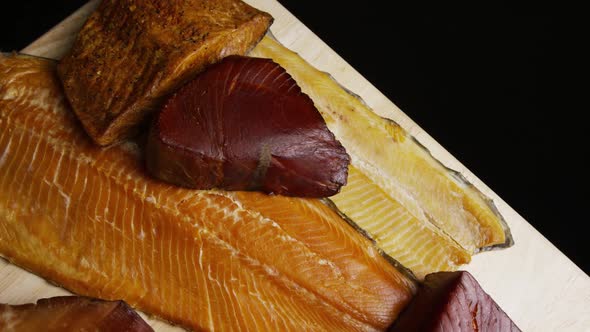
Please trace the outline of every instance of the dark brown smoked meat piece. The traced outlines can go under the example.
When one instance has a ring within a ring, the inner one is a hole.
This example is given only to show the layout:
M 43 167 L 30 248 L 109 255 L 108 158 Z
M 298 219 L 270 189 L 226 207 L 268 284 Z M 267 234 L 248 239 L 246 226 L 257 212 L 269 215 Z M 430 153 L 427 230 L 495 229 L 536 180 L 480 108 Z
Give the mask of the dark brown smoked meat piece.
M 473 276 L 463 270 L 455 272 L 440 272 L 427 275 L 415 298 L 405 310 L 390 330 L 390 332 L 404 332 L 408 331 L 419 332 L 435 331 L 439 332 L 446 331 L 462 332 L 471 331 L 477 332 L 496 331 L 508 332 L 520 330 L 488 294 L 484 292 Z
M 147 167 L 151 174 L 164 181 L 185 187 L 198 189 L 253 190 L 289 196 L 310 197 L 326 197 L 336 194 L 346 182 L 350 158 L 343 147 L 328 129 L 322 117 L 309 97 L 303 93 L 291 76 L 281 67 L 270 59 L 230 56 L 204 72 L 169 98 L 153 122 L 148 141 L 147 152 Z
M 47 332 L 58 331 L 92 331 L 113 332 L 117 331 L 140 332 L 153 332 L 152 328 L 135 312 L 124 301 L 105 301 L 84 297 L 68 296 L 43 299 L 39 300 L 36 304 L 12 305 L 0 304 L 0 331 L 43 331 Z
M 57 71 L 64 87 L 64 92 L 74 112 L 89 135 L 98 145 L 105 146 L 135 136 L 148 116 L 158 109 L 166 96 L 175 91 L 210 65 L 231 54 L 245 54 L 257 44 L 267 31 L 273 20 L 272 16 L 253 7 L 240 0 L 104 0 L 88 19 L 74 42 L 70 51 L 59 63 Z

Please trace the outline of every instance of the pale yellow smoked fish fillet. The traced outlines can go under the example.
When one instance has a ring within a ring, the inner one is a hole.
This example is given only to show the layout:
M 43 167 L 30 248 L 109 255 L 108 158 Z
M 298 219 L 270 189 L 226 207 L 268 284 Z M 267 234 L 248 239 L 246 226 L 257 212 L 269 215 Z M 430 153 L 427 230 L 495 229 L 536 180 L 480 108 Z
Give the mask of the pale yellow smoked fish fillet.
M 276 197 L 255 193 L 186 190 L 153 180 L 146 175 L 142 166 L 140 149 L 135 143 L 129 142 L 103 149 L 92 144 L 67 106 L 57 79 L 54 62 L 22 56 L 5 57 L 0 55 L 0 254 L 11 261 L 76 293 L 106 299 L 121 299 L 146 312 L 195 330 L 244 331 L 372 331 L 387 329 L 415 292 L 415 282 L 396 269 L 381 255 L 372 242 L 351 227 L 319 200 Z
M 412 271 L 418 280 L 423 280 L 427 274 L 440 271 L 455 271 L 462 265 L 470 262 L 471 255 L 434 225 L 422 222 L 413 216 L 402 206 L 371 181 L 362 172 L 350 165 L 347 185 L 343 187 L 340 193 L 331 199 L 338 207 L 345 209 L 348 217 L 368 232 L 382 250 Z
M 381 118 L 369 109 L 360 99 L 343 88 L 327 74 L 316 69 L 299 56 L 270 37 L 265 37 L 249 55 L 271 58 L 285 68 L 315 103 L 330 129 L 344 146 L 352 159 L 351 173 L 357 170 L 363 177 L 343 188 L 341 194 L 332 198 L 336 206 L 362 228 L 374 237 L 392 243 L 384 250 L 419 275 L 440 270 L 454 270 L 458 265 L 469 262 L 469 255 L 487 247 L 512 243 L 509 231 L 504 221 L 489 199 L 455 172 L 446 168 L 404 130 L 391 120 Z M 391 221 L 387 226 L 386 216 L 373 214 L 363 202 L 366 197 L 353 197 L 346 193 L 366 191 L 381 192 L 381 209 L 390 212 L 400 209 L 399 215 L 391 215 Z M 428 237 L 430 242 L 421 246 L 407 246 L 406 243 L 421 242 Z M 407 232 L 402 236 L 394 233 L 400 231 L 400 227 L 406 227 Z M 393 244 L 394 239 L 403 239 L 401 243 Z M 374 233 L 378 227 L 380 232 Z
M 465 248 L 473 252 L 477 249 L 499 244 L 504 244 L 507 240 L 502 218 L 484 196 L 475 188 L 454 172 L 446 168 L 435 159 L 404 130 L 392 121 L 380 117 L 371 111 L 358 97 L 351 94 L 338 85 L 329 75 L 316 69 L 296 54 L 283 46 L 273 38 L 265 37 L 253 51 L 251 55 L 271 58 L 285 68 L 294 78 L 306 94 L 310 95 L 332 131 L 345 147 L 352 158 L 354 166 L 401 204 L 415 216 L 432 222 L 448 234 Z

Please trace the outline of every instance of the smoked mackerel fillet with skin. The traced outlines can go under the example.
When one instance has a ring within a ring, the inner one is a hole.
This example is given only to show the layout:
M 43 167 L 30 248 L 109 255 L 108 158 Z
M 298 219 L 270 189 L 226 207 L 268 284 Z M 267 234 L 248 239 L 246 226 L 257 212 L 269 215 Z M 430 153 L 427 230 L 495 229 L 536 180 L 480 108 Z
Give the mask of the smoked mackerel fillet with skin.
M 456 270 L 460 266 L 469 262 L 472 254 L 495 247 L 507 247 L 513 243 L 508 226 L 491 201 L 459 173 L 446 167 L 433 157 L 430 152 L 394 121 L 378 116 L 358 96 L 344 88 L 327 73 L 317 69 L 273 38 L 266 36 L 248 55 L 269 58 L 283 67 L 312 100 L 329 128 L 351 157 L 348 182 L 337 195 L 330 197 L 338 209 L 369 234 L 386 253 L 414 272 L 419 279 L 432 272 Z
M 52 61 L 29 57 L 0 55 L 0 254 L 12 262 L 76 293 L 109 300 L 122 300 L 139 309 L 185 327 L 197 330 L 249 331 L 373 331 L 387 329 L 416 292 L 416 283 L 383 257 L 373 243 L 348 224 L 333 210 L 319 200 L 265 195 L 260 193 L 189 190 L 169 185 L 147 176 L 143 165 L 141 148 L 131 141 L 101 149 L 89 139 L 68 106 Z

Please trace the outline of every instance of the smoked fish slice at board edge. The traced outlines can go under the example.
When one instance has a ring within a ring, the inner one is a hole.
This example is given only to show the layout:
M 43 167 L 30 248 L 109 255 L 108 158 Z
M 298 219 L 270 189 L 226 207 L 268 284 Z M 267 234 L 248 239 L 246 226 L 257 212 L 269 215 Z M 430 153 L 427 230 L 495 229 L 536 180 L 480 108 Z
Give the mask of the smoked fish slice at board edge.
M 52 61 L 22 56 L 0 56 L 0 254 L 12 262 L 78 294 L 106 299 L 122 299 L 134 307 L 182 326 L 198 330 L 318 330 L 337 331 L 382 330 L 391 324 L 416 291 L 415 282 L 388 262 L 370 240 L 351 227 L 319 200 L 282 197 L 253 193 L 189 190 L 171 186 L 148 177 L 143 169 L 140 148 L 133 141 L 100 149 L 90 141 L 67 106 Z M 266 207 L 257 211 L 254 206 Z
M 273 38 L 266 36 L 253 50 L 249 55 L 270 58 L 281 65 L 297 81 L 303 92 L 309 95 L 324 118 L 329 128 L 344 146 L 352 159 L 352 167 L 364 174 L 366 185 L 379 187 L 385 194 L 405 208 L 415 219 L 431 230 L 426 224 L 431 223 L 441 230 L 440 234 L 448 235 L 469 253 L 474 253 L 493 246 L 508 246 L 513 243 L 508 226 L 491 201 L 457 172 L 447 168 L 432 156 L 430 152 L 393 121 L 378 116 L 357 96 L 351 93 L 337 83 L 330 75 L 315 68 L 294 52 L 285 47 Z M 332 199 L 344 214 L 356 214 L 362 205 L 360 201 L 342 200 L 337 195 Z M 362 228 L 371 228 L 374 221 L 370 217 L 353 220 Z
M 131 332 L 150 332 L 154 331 L 144 320 L 123 301 L 105 301 L 91 298 L 75 296 L 64 296 L 40 299 L 36 302 L 19 305 L 12 305 L 0 304 L 0 331 L 11 331 L 20 332 L 33 331 L 52 332 L 75 331 L 89 331 L 112 332 L 122 331 Z

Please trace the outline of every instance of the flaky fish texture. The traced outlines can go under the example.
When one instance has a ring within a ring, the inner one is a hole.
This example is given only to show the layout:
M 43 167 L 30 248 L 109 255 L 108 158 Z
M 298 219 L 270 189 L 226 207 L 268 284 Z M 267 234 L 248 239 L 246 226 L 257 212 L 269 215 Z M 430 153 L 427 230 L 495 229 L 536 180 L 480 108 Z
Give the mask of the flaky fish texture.
M 348 217 L 363 228 L 375 241 L 382 250 L 412 271 L 417 278 L 421 280 L 428 274 L 434 271 L 454 271 L 462 265 L 469 263 L 471 259 L 470 253 L 459 245 L 451 238 L 433 224 L 423 222 L 414 216 L 397 201 L 390 196 L 354 166 L 349 166 L 348 185 L 343 187 L 341 193 L 330 198 L 339 208 L 345 210 Z
M 115 332 L 153 332 L 152 328 L 134 311 L 124 301 L 104 301 L 85 297 L 73 296 L 65 296 L 41 299 L 35 303 L 12 305 L 0 304 L 0 331 L 9 332 L 32 332 L 36 331 L 51 332 L 62 332 L 66 331 L 81 332 L 86 331 Z
M 304 93 L 309 95 L 324 118 L 329 128 L 346 149 L 352 160 L 350 183 L 342 188 L 342 192 L 332 198 L 338 208 L 380 243 L 383 249 L 419 276 L 442 270 L 455 270 L 459 265 L 469 262 L 471 254 L 492 246 L 511 244 L 510 233 L 502 217 L 489 199 L 457 173 L 445 167 L 401 127 L 391 120 L 378 116 L 359 98 L 340 86 L 330 75 L 315 68 L 271 37 L 265 37 L 249 55 L 270 58 L 281 65 L 296 81 Z
M 58 71 L 70 104 L 89 135 L 100 145 L 107 145 L 133 135 L 148 113 L 158 107 L 162 97 L 172 92 L 207 66 L 229 55 L 246 53 L 260 40 L 272 22 L 271 16 L 250 6 L 239 0 L 103 0 L 99 7 L 89 18 L 80 32 L 71 50 L 60 62 Z
M 139 309 L 194 330 L 250 331 L 369 331 L 386 329 L 410 300 L 416 288 L 414 282 L 383 258 L 373 243 L 343 221 L 338 214 L 318 200 L 271 196 L 258 193 L 186 190 L 151 179 L 142 167 L 140 148 L 131 141 L 101 149 L 90 141 L 67 106 L 52 62 L 20 56 L 6 57 L 0 58 L 0 254 L 11 261 L 76 293 L 104 299 L 121 299 Z

